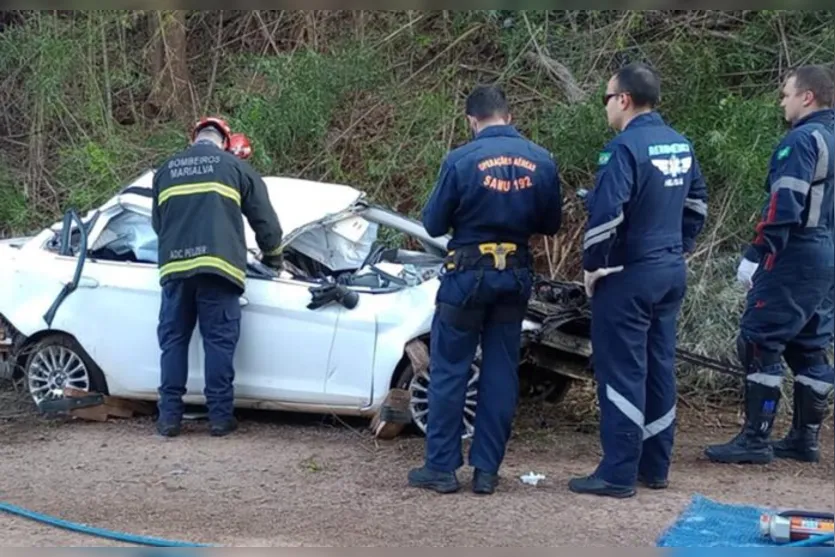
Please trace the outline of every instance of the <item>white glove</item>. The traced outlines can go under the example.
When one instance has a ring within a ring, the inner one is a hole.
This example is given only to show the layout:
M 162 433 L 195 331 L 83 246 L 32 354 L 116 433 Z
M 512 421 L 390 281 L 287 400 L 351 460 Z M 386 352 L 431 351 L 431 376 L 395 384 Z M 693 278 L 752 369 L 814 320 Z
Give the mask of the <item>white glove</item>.
M 746 289 L 750 289 L 752 286 L 752 277 L 758 267 L 758 263 L 749 260 L 743 257 L 738 267 L 737 274 L 737 281 L 741 283 Z
M 593 297 L 594 286 L 597 280 L 602 277 L 622 271 L 624 267 L 619 265 L 618 267 L 606 268 L 601 268 L 591 272 L 584 270 L 584 281 L 586 293 L 588 297 Z

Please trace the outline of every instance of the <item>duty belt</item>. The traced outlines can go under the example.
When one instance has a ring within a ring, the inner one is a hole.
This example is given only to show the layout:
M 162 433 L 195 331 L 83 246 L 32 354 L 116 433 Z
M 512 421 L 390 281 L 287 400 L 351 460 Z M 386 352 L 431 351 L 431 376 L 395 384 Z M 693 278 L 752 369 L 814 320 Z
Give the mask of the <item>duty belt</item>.
M 447 271 L 457 270 L 461 271 L 473 268 L 489 268 L 498 270 L 512 269 L 528 265 L 528 246 L 521 246 L 511 242 L 489 242 L 465 246 L 449 251 L 444 261 L 444 266 Z

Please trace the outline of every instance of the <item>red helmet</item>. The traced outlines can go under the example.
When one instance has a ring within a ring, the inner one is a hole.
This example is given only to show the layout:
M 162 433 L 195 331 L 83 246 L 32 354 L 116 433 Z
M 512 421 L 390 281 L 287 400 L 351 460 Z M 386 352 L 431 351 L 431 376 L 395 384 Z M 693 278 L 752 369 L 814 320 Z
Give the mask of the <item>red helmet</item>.
M 206 127 L 210 126 L 215 128 L 222 134 L 224 143 L 223 146 L 224 149 L 229 149 L 232 132 L 230 127 L 226 121 L 218 117 L 202 117 L 195 125 L 192 131 L 191 138 L 193 142 L 199 132 Z
M 252 146 L 247 136 L 242 133 L 232 133 L 229 138 L 229 144 L 228 151 L 242 159 L 248 159 L 252 154 Z

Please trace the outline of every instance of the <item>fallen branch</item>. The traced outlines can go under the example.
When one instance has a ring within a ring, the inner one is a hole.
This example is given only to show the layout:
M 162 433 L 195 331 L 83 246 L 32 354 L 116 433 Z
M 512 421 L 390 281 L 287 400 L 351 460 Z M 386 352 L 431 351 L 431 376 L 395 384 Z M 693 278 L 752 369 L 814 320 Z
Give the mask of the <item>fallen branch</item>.
M 572 73 L 565 65 L 545 54 L 534 52 L 529 52 L 524 55 L 524 60 L 530 64 L 546 71 L 551 79 L 559 85 L 568 99 L 572 103 L 582 103 L 588 96 L 586 92 L 579 86 Z
M 536 51 L 524 53 L 523 59 L 530 64 L 545 70 L 551 78 L 561 87 L 569 102 L 576 103 L 583 102 L 587 97 L 585 91 L 579 86 L 572 73 L 567 67 L 547 54 L 540 45 L 536 38 L 531 24 L 526 14 L 522 11 L 522 16 Z
M 780 50 L 760 44 L 751 42 L 741 38 L 731 33 L 707 29 L 695 29 L 691 28 L 690 30 L 694 35 L 713 37 L 739 43 L 749 47 L 773 54 L 778 54 Z

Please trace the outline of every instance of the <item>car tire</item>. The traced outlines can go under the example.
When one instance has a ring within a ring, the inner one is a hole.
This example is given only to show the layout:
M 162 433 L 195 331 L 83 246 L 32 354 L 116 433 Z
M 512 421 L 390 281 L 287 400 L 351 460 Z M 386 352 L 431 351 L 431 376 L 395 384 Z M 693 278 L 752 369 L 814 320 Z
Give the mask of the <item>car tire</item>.
M 409 411 L 412 417 L 412 426 L 425 436 L 425 427 L 426 412 L 428 412 L 428 382 L 426 376 L 416 378 L 411 362 L 407 362 L 403 368 L 394 384 L 394 388 L 406 390 L 410 395 Z M 473 372 L 470 378 L 471 382 L 475 375 L 475 380 L 468 387 L 468 395 L 465 410 L 465 416 L 463 422 L 464 432 L 461 439 L 471 439 L 474 429 L 475 413 L 478 396 L 478 374 L 480 370 L 480 362 L 477 358 L 473 364 Z
M 552 404 L 559 404 L 565 397 L 575 380 L 571 377 L 548 370 L 529 363 L 525 363 L 520 366 L 519 372 L 520 378 L 520 400 L 539 402 L 543 401 Z
M 75 339 L 66 334 L 52 334 L 23 349 L 29 353 L 24 368 L 24 379 L 30 396 L 35 404 L 46 398 L 54 400 L 63 398 L 63 395 L 56 395 L 55 390 L 68 386 L 87 391 L 108 394 L 106 381 L 103 373 Z M 51 390 L 40 397 L 36 391 L 44 388 Z M 60 371 L 54 368 L 61 366 L 66 369 Z

